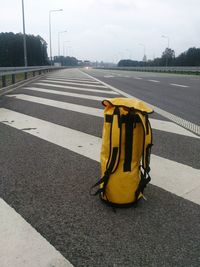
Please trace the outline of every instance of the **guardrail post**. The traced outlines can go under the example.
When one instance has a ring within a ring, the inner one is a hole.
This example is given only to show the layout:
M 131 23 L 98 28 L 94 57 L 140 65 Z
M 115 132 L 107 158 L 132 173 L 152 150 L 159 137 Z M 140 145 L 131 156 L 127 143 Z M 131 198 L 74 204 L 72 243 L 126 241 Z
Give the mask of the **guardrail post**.
M 39 75 L 41 75 L 41 70 L 39 70 Z
M 6 76 L 4 74 L 2 77 L 2 87 L 6 87 Z
M 33 77 L 35 77 L 35 71 L 33 71 Z
M 26 81 L 27 77 L 27 72 L 25 72 L 24 74 L 24 78 Z
M 15 74 L 12 74 L 12 84 L 16 83 L 15 82 Z

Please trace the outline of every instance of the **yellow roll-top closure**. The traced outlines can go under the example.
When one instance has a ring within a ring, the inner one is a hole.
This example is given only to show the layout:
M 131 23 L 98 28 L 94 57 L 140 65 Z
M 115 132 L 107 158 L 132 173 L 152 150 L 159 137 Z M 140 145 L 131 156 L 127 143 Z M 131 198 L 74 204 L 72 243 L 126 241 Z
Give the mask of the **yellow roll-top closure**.
M 107 109 L 114 107 L 112 106 L 117 106 L 127 108 L 125 107 L 132 108 L 133 108 L 142 112 L 151 113 L 153 113 L 153 109 L 149 108 L 145 102 L 132 98 L 112 98 L 110 99 L 106 99 L 102 101 L 102 103 L 106 108 Z

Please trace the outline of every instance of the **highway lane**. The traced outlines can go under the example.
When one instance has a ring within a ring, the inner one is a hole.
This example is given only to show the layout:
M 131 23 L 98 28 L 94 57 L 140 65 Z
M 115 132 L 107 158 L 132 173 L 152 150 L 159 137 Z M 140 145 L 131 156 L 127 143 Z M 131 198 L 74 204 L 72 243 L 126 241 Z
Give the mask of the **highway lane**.
M 199 113 L 200 111 L 200 77 L 196 76 L 188 75 L 189 76 L 183 75 L 167 74 L 126 71 L 100 70 L 88 69 L 87 73 L 92 75 L 97 78 L 121 90 L 149 103 L 196 124 L 200 125 Z
M 0 98 L 0 138 L 1 142 L 0 157 L 0 195 L 3 199 L 67 259 L 75 266 L 121 266 L 199 266 L 199 239 L 198 235 L 200 228 L 200 199 L 198 186 L 200 186 L 199 157 L 200 149 L 199 138 L 156 113 L 152 115 L 154 142 L 152 161 L 152 184 L 148 186 L 145 195 L 149 201 L 141 202 L 137 208 L 118 210 L 116 214 L 108 207 L 103 205 L 98 198 L 91 198 L 88 193 L 90 186 L 100 177 L 99 155 L 103 118 L 97 114 L 103 110 L 101 104 L 97 97 L 115 97 L 121 95 L 113 95 L 111 88 L 101 88 L 108 93 L 96 92 L 97 87 L 85 86 L 96 81 L 77 70 L 64 70 L 48 75 L 48 79 L 44 78 L 22 87 Z M 67 80 L 72 79 L 80 90 L 60 87 L 57 79 Z M 25 267 L 23 259 L 25 253 L 21 253 L 21 267 Z M 66 94 L 62 92 L 79 94 L 79 97 Z M 87 114 L 87 108 L 94 111 L 92 115 Z M 53 80 L 54 87 L 49 86 L 49 79 Z M 67 266 L 65 261 L 59 256 L 63 266 Z M 13 254 L 8 249 L 7 257 Z M 81 90 L 87 87 L 88 91 Z M 42 85 L 37 83 L 46 83 Z M 2 259 L 0 255 L 0 264 Z

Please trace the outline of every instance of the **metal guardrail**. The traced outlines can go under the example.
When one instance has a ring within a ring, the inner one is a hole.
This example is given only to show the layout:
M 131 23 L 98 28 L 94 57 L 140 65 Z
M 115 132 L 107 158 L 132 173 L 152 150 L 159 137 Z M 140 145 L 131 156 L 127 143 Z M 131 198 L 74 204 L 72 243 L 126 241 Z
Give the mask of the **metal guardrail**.
M 45 73 L 62 68 L 63 67 L 47 66 L 35 66 L 31 67 L 1 67 L 0 70 L 0 88 L 3 88 L 9 85 L 12 85 L 19 81 L 25 80 L 29 77 L 35 77 L 36 75 L 40 75 L 43 73 Z M 20 74 L 20 79 L 18 79 L 18 77 Z
M 159 67 L 155 67 L 151 66 L 153 67 L 107 67 L 103 68 L 99 67 L 99 68 L 104 69 L 121 70 L 125 70 L 140 71 L 144 71 L 151 72 L 149 71 L 158 72 L 166 72 L 183 73 L 187 73 L 200 74 L 200 67 L 191 67 L 187 66 L 183 67 L 165 67 L 167 66 Z

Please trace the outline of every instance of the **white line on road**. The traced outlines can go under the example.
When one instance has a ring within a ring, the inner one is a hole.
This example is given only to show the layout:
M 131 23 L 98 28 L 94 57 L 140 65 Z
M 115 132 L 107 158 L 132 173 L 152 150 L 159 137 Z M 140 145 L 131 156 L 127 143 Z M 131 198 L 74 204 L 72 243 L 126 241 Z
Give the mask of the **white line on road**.
M 87 77 L 83 78 L 80 77 L 74 78 L 66 76 L 51 75 L 47 75 L 49 76 L 45 76 L 45 77 L 53 79 L 66 80 L 71 79 L 69 80 L 84 82 L 94 82 L 96 81 L 90 78 L 85 78 Z
M 188 88 L 190 86 L 182 85 L 178 84 L 170 83 L 170 85 L 178 87 Z
M 103 111 L 102 109 L 94 108 L 86 106 L 73 104 L 44 98 L 21 94 L 16 94 L 18 95 L 7 95 L 7 97 L 11 97 L 22 100 L 50 106 L 63 109 L 90 115 L 92 116 L 103 117 Z M 196 138 L 200 138 L 200 137 L 198 137 L 192 133 L 177 125 L 172 122 L 165 121 L 153 119 L 150 119 L 151 124 L 152 128 L 158 130 L 173 133 L 191 137 Z
M 133 77 L 133 78 L 138 80 L 142 80 L 142 78 L 138 77 Z
M 48 80 L 63 81 L 70 82 L 74 82 L 79 83 L 79 84 L 84 82 L 88 84 L 100 84 L 100 83 L 96 81 L 86 80 L 74 79 L 60 78 L 55 78 L 51 77 L 53 78 L 45 78 Z
M 32 135 L 67 149 L 86 157 L 99 162 L 101 145 L 101 138 L 96 137 L 85 133 L 42 120 L 20 113 L 6 109 L 0 107 L 0 122 L 4 124 L 26 132 Z M 152 184 L 153 184 L 166 190 L 200 205 L 200 190 L 194 192 L 197 194 L 192 194 L 193 190 L 200 189 L 200 171 L 189 166 L 166 159 L 158 156 L 152 155 L 151 168 Z
M 161 81 L 155 80 L 148 80 L 148 81 L 156 83 L 159 83 Z
M 101 97 L 89 95 L 79 94 L 66 92 L 54 90 L 45 89 L 41 88 L 33 87 L 23 87 L 23 89 L 28 90 L 32 90 L 34 91 L 47 93 L 51 94 L 67 96 L 80 98 L 85 99 L 100 101 L 102 101 L 107 97 Z
M 63 147 L 75 152 L 91 159 L 98 160 L 99 158 L 99 151 L 101 144 L 101 139 L 91 135 L 75 130 L 49 122 L 26 115 L 17 112 L 2 108 L 0 108 L 0 122 L 28 133 L 55 144 L 59 146 Z M 22 129 L 30 129 L 28 131 Z
M 71 103 L 58 101 L 44 98 L 27 95 L 22 94 L 18 94 L 16 95 L 7 95 L 7 97 L 14 98 L 21 100 L 28 101 L 35 103 L 46 105 L 58 108 L 72 111 L 90 115 L 98 117 L 102 117 L 103 115 L 103 109 L 94 108 L 86 106 L 74 104 Z
M 45 267 L 56 266 L 69 267 L 73 267 L 59 252 L 28 223 L 12 208 L 2 199 L 0 197 L 0 212 L 1 216 L 0 223 L 0 267 L 38 267 L 40 266 Z
M 117 92 L 108 90 L 98 89 L 92 89 L 86 88 L 76 87 L 64 85 L 52 84 L 46 83 L 42 83 L 38 82 L 33 84 L 37 85 L 41 85 L 44 86 L 61 88 L 73 90 L 85 91 L 90 92 L 104 93 L 107 94 L 114 94 L 114 95 L 118 94 Z M 104 87 L 105 89 L 107 88 L 105 87 Z
M 56 83 L 60 84 L 58 83 L 65 84 L 78 85 L 83 86 L 92 87 L 96 88 L 94 87 L 105 88 L 103 89 L 108 88 L 104 85 L 98 84 L 99 85 L 95 84 L 87 84 L 83 83 L 85 84 L 82 83 L 82 84 L 74 82 L 59 81 L 53 80 L 40 80 L 43 82 L 50 83 L 48 82 L 52 83 Z

